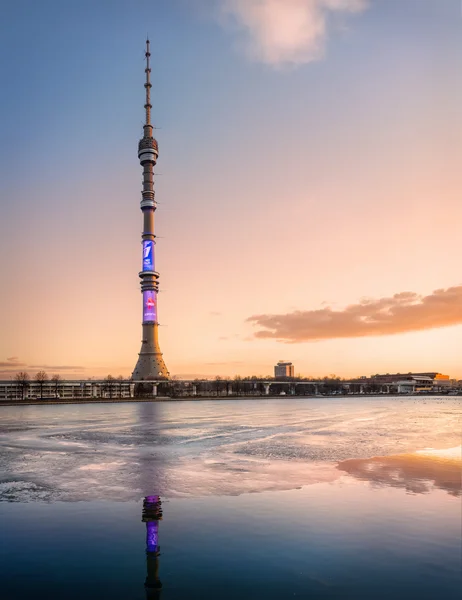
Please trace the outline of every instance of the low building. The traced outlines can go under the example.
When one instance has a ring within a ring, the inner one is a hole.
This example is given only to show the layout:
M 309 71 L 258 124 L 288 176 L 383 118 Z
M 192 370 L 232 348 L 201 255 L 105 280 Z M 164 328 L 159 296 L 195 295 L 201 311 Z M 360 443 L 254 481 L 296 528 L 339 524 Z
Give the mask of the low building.
M 449 375 L 445 375 L 437 372 L 422 372 L 416 373 L 408 372 L 410 373 L 380 374 L 373 375 L 367 380 L 379 384 L 395 384 L 399 381 L 423 378 L 426 380 L 431 379 L 435 387 L 442 387 L 446 386 L 450 388 L 451 382 Z
M 388 390 L 391 386 L 398 389 L 398 393 L 429 392 L 443 392 L 454 387 L 453 380 L 450 379 L 449 375 L 445 375 L 437 372 L 426 372 L 422 373 L 410 373 L 404 374 L 400 373 L 390 374 L 377 374 L 367 378 L 362 376 L 357 382 L 365 385 L 374 386 L 385 386 Z
M 110 380 L 61 380 L 57 382 L 48 380 L 41 386 L 38 382 L 31 380 L 23 384 L 20 382 L 13 380 L 0 381 L 0 401 L 27 399 L 31 400 L 42 399 L 105 398 L 130 398 L 134 397 L 134 392 L 135 382 L 128 380 L 120 380 L 116 379 Z
M 398 389 L 398 393 L 408 393 L 425 392 L 429 392 L 433 391 L 433 378 L 428 376 L 419 375 L 415 376 L 412 376 L 405 379 L 393 382 Z

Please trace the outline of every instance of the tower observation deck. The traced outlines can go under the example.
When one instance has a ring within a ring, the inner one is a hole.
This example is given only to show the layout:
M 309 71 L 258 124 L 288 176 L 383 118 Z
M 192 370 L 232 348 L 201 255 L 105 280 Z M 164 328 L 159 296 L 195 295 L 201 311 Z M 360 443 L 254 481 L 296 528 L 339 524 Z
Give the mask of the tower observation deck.
M 158 340 L 158 322 L 157 299 L 159 280 L 159 275 L 155 268 L 155 246 L 154 217 L 156 206 L 153 177 L 158 155 L 158 144 L 153 135 L 153 126 L 151 122 L 151 111 L 152 107 L 150 94 L 152 85 L 150 81 L 150 41 L 146 40 L 146 80 L 144 85 L 146 90 L 145 119 L 143 138 L 139 141 L 138 150 L 138 157 L 143 170 L 143 186 L 140 207 L 143 214 L 142 253 L 142 269 L 140 273 L 143 311 L 142 330 L 142 342 L 138 360 L 132 375 L 132 379 L 141 380 L 160 380 L 169 378 L 169 373 L 163 359 Z

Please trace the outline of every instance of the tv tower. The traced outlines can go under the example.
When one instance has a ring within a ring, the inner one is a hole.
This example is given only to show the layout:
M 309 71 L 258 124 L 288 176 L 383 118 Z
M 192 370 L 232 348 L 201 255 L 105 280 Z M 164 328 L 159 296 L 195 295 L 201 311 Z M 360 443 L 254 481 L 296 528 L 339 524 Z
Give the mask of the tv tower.
M 142 269 L 139 275 L 141 279 L 141 288 L 143 300 L 142 342 L 138 360 L 132 375 L 133 380 L 151 380 L 168 379 L 169 373 L 162 357 L 158 340 L 157 299 L 159 274 L 155 271 L 154 252 L 155 247 L 154 216 L 156 205 L 153 179 L 154 169 L 158 156 L 158 142 L 153 136 L 153 126 L 151 122 L 151 111 L 152 107 L 150 93 L 152 85 L 150 81 L 150 41 L 146 40 L 146 81 L 144 85 L 146 90 L 146 101 L 145 105 L 146 119 L 143 128 L 144 134 L 138 145 L 138 155 L 140 163 L 143 168 L 143 186 L 140 207 L 143 214 L 142 255 Z

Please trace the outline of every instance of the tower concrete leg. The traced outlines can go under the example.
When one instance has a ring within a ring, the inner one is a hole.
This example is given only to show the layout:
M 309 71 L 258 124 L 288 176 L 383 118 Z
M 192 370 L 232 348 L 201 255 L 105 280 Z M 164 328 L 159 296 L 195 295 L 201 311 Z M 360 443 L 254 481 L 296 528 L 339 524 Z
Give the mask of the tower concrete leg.
M 192 395 L 195 396 L 197 395 L 197 387 L 198 386 L 194 385 L 192 387 Z
M 265 395 L 269 395 L 270 388 L 270 384 L 265 383 L 264 385 L 264 389 Z
M 153 398 L 154 397 L 156 397 L 158 392 L 158 388 L 157 384 L 153 384 L 152 391 Z

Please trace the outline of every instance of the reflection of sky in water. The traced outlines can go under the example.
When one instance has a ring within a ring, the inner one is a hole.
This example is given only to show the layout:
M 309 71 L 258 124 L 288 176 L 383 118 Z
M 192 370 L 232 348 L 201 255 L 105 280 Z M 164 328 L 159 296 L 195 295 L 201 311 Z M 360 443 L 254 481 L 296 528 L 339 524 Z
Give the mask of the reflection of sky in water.
M 339 463 L 338 468 L 359 479 L 370 482 L 375 485 L 385 485 L 405 488 L 408 492 L 419 493 L 428 493 L 435 487 L 446 491 L 453 496 L 460 496 L 462 492 L 462 473 L 461 446 L 455 448 L 447 449 L 418 451 L 412 454 L 396 455 L 381 457 L 374 457 L 366 459 L 351 459 Z
M 460 400 L 456 398 L 434 399 L 427 398 L 339 400 L 291 399 L 278 400 L 80 405 L 34 407 L 3 407 L 0 428 L 0 498 L 19 501 L 28 499 L 75 500 L 103 499 L 136 500 L 152 492 L 152 482 L 156 481 L 156 489 L 162 496 L 175 497 L 206 495 L 231 495 L 269 490 L 286 490 L 323 482 L 333 482 L 346 473 L 375 484 L 406 487 L 411 491 L 427 491 L 434 485 L 457 495 L 457 485 L 449 466 L 441 479 L 435 471 L 438 465 L 429 449 L 422 455 L 415 452 L 427 448 L 448 448 L 460 443 L 458 424 Z M 444 481 L 449 474 L 452 478 L 444 488 Z
M 458 598 L 460 579 L 460 456 L 454 448 L 460 443 L 458 423 L 461 408 L 458 399 L 285 400 L 269 401 L 202 402 L 2 408 L 0 431 L 0 499 L 12 501 L 0 503 L 0 525 L 4 544 L 0 544 L 0 562 L 5 566 L 1 592 L 5 598 L 127 599 L 252 599 L 279 600 L 287 598 L 378 600 L 397 598 L 426 600 Z M 30 548 L 31 536 L 41 542 Z
M 417 453 L 418 454 L 426 455 L 441 459 L 451 459 L 462 460 L 462 445 L 453 448 L 443 449 L 426 448 L 422 450 L 418 450 Z
M 178 600 L 184 598 L 254 600 L 258 597 L 273 600 L 297 597 L 321 599 L 388 600 L 392 598 L 411 600 L 457 599 L 460 589 L 460 502 L 438 488 L 430 494 L 408 495 L 401 489 L 390 487 L 373 488 L 354 478 L 344 477 L 333 483 L 320 483 L 297 490 L 240 495 L 163 500 L 163 520 L 158 523 L 158 543 L 162 549 L 161 554 L 146 552 L 146 523 L 142 521 L 142 502 L 0 503 L 0 519 L 4 544 L 0 546 L 0 561 L 5 568 L 2 583 L 3 597 L 13 600 L 26 597 L 43 598 L 137 600 L 144 598 L 146 580 L 162 582 L 162 600 Z M 40 543 L 30 548 L 31 533 Z

